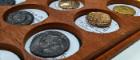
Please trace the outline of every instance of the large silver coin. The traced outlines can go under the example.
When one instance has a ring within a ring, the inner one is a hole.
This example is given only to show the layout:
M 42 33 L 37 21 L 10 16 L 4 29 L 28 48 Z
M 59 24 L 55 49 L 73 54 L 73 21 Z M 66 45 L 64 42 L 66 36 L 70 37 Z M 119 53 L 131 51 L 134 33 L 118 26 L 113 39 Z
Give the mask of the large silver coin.
M 63 34 L 57 31 L 47 31 L 42 33 L 41 33 L 37 35 L 34 37 L 32 43 L 31 41 L 30 49 L 32 53 L 40 57 L 48 58 L 55 57 L 56 57 L 62 54 L 68 50 L 70 43 L 68 38 L 66 38 L 68 37 Z

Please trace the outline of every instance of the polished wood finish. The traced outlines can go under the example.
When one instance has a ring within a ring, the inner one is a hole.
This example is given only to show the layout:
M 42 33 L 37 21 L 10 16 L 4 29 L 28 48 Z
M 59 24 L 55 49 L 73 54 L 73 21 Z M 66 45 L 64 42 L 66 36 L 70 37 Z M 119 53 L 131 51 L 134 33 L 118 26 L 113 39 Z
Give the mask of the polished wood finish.
M 66 59 L 67 60 L 87 60 L 91 59 L 93 60 L 95 59 L 100 60 L 100 59 L 104 60 L 108 60 L 110 59 L 110 55 L 113 56 L 115 55 L 109 52 L 108 52 L 104 55 L 103 53 L 110 50 L 112 51 L 112 48 L 117 45 L 118 46 L 119 46 L 118 44 L 125 41 L 126 40 L 127 42 L 125 43 L 131 43 L 131 41 L 127 41 L 128 40 L 133 38 L 128 38 L 140 30 L 140 17 L 138 16 L 135 17 L 131 16 L 126 16 L 110 11 L 107 7 L 107 5 L 115 3 L 122 3 L 134 5 L 138 7 L 140 7 L 140 3 L 135 0 L 82 0 L 85 6 L 83 8 L 77 9 L 73 9 L 66 11 L 61 11 L 53 9 L 47 6 L 53 1 L 51 0 L 27 0 L 27 1 L 21 4 L 14 6 L 0 6 L 0 49 L 7 49 L 16 53 L 20 56 L 22 60 L 42 60 L 32 55 L 31 55 L 25 51 L 24 47 L 27 39 L 32 35 L 40 31 L 47 29 L 56 29 L 56 28 L 65 30 L 70 32 L 74 34 L 78 37 L 81 42 L 81 47 L 79 51 L 74 55 Z M 100 34 L 87 32 L 80 28 L 74 24 L 75 19 L 84 14 L 91 12 L 92 11 L 101 11 L 110 14 L 113 19 L 117 21 L 117 22 L 120 26 L 120 28 L 118 31 L 106 34 Z M 30 8 L 41 9 L 45 11 L 49 14 L 49 17 L 44 21 L 43 22 L 32 25 L 21 26 L 13 25 L 9 24 L 4 21 L 8 13 L 22 9 L 27 9 L 25 8 Z M 122 47 L 116 47 L 117 50 L 121 48 Z M 106 56 L 109 55 L 109 57 L 103 57 Z M 103 58 L 97 58 L 98 57 L 102 56 L 101 57 Z M 113 52 L 117 52 L 115 51 L 113 51 Z M 134 37 L 133 39 L 135 39 Z
M 100 56 L 95 59 L 97 60 L 109 60 L 114 57 L 118 54 L 123 51 L 131 45 L 138 41 L 139 39 L 140 41 L 140 31 L 136 33 L 130 37 L 120 43 L 114 47 L 112 48 L 111 49 Z

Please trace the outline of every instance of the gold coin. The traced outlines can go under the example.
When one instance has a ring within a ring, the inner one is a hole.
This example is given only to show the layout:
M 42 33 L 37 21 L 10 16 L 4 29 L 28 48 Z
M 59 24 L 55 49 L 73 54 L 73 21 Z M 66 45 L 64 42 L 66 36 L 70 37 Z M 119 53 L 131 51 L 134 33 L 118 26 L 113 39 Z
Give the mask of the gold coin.
M 60 0 L 59 3 L 60 8 L 67 9 L 74 9 L 79 7 L 80 5 L 79 1 L 75 0 Z
M 87 16 L 87 20 L 89 24 L 94 25 L 98 27 L 106 27 L 110 26 L 112 20 L 109 14 L 101 12 L 90 12 Z
M 136 13 L 136 11 L 132 8 L 127 6 L 119 5 L 121 6 L 116 6 L 113 8 L 113 12 L 114 11 L 118 13 L 130 16 L 134 16 Z

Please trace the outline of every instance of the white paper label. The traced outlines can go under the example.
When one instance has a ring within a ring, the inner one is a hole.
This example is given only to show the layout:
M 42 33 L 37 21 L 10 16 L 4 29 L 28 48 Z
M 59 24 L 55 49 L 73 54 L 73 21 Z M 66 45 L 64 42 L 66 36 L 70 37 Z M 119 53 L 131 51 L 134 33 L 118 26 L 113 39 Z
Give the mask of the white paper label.
M 27 11 L 33 14 L 34 18 L 35 18 L 32 24 L 40 23 L 41 22 L 48 18 L 48 16 L 47 12 L 43 11 L 44 10 L 34 9 L 24 9 L 21 11 Z
M 99 28 L 95 26 L 91 26 L 87 21 L 86 19 L 86 15 L 84 15 L 76 19 L 75 24 L 82 29 L 89 32 L 102 33 L 110 33 L 118 30 L 119 28 L 119 26 L 117 22 L 113 20 L 110 26 L 105 28 Z
M 17 55 L 12 52 L 5 50 L 0 50 L 0 60 L 20 60 L 20 59 Z

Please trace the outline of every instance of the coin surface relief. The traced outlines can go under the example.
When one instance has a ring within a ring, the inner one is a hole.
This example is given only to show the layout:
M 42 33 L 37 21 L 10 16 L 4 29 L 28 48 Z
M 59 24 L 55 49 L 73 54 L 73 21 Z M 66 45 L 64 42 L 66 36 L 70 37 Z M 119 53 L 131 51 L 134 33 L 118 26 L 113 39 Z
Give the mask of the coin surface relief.
M 99 27 L 106 27 L 110 26 L 112 20 L 109 14 L 102 12 L 90 12 L 87 16 L 87 20 L 89 24 Z
M 79 1 L 75 0 L 60 0 L 59 3 L 59 7 L 63 9 L 75 9 L 79 7 L 80 5 Z
M 128 6 L 125 6 L 121 5 L 119 6 L 115 6 L 113 9 L 113 11 L 118 13 L 130 16 L 134 16 L 136 13 L 136 11 L 132 8 Z
M 32 15 L 30 12 L 24 11 L 17 11 L 15 12 L 9 13 L 6 19 L 6 23 L 7 22 L 11 24 L 18 25 L 28 25 L 32 23 L 34 19 L 33 13 Z
M 35 36 L 32 42 L 31 41 L 30 49 L 32 53 L 40 57 L 48 58 L 60 56 L 62 54 L 66 51 L 68 50 L 70 43 L 69 44 L 69 39 L 66 37 L 68 36 L 66 36 L 60 32 L 56 31 L 47 31 L 43 33 L 41 33 Z

